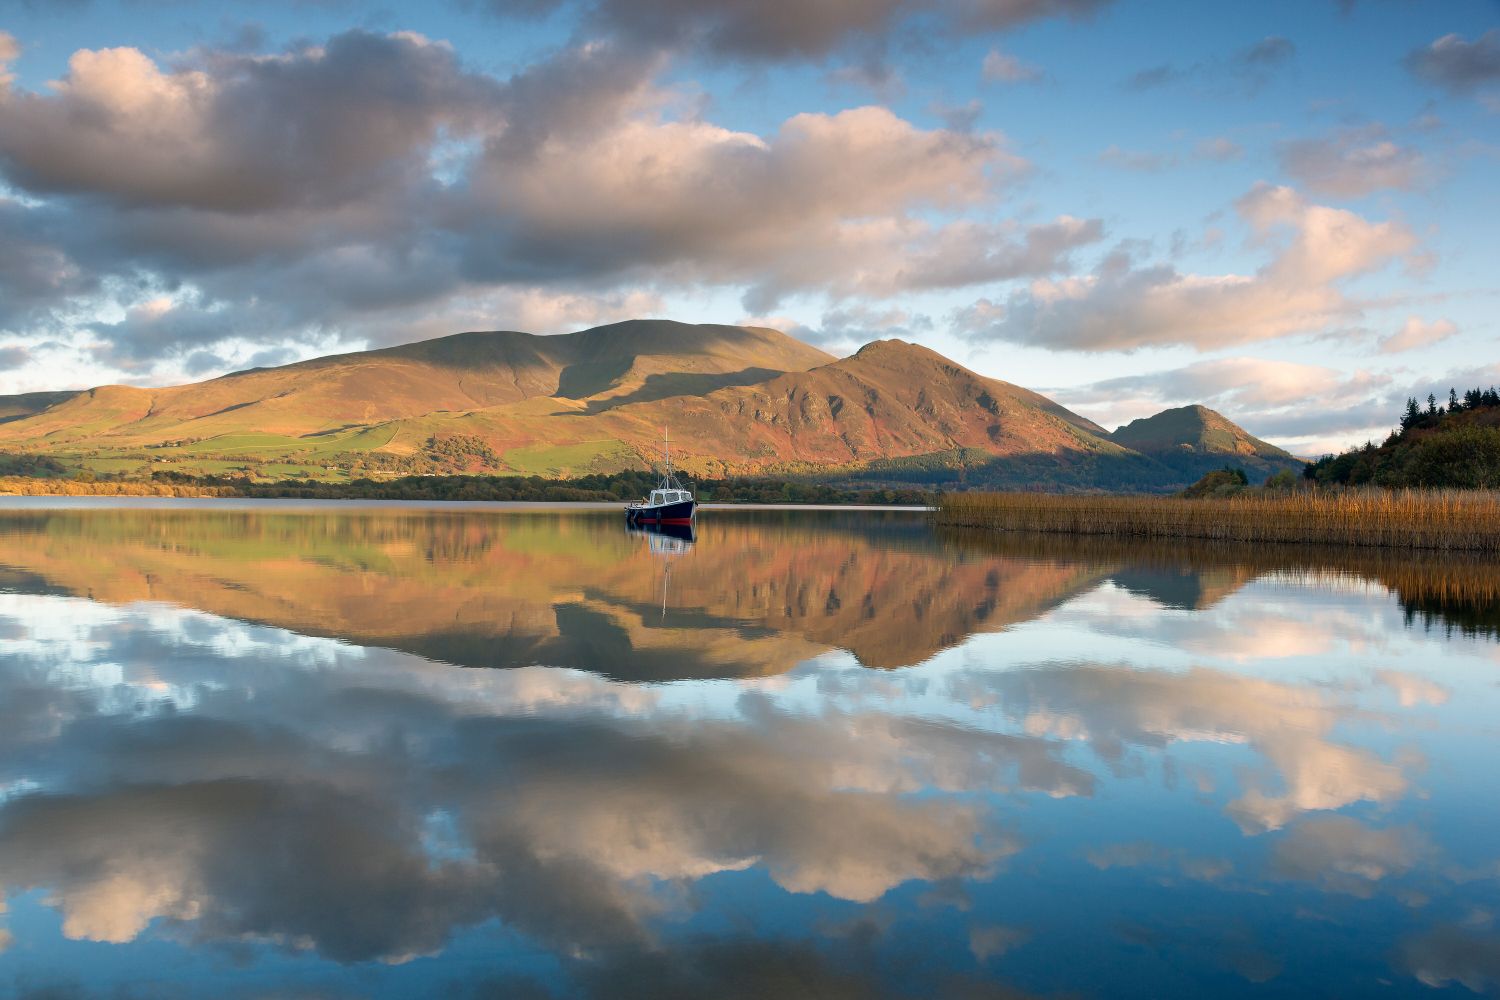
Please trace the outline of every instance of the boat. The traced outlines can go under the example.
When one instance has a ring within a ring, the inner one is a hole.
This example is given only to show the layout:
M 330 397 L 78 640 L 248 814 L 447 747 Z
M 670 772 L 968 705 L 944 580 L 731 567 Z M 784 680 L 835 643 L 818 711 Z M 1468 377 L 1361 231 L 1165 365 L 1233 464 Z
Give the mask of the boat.
M 651 491 L 648 497 L 631 503 L 626 508 L 627 524 L 666 526 L 691 526 L 695 523 L 696 501 L 692 494 L 672 474 L 669 433 L 664 430 L 664 471 L 657 487 Z

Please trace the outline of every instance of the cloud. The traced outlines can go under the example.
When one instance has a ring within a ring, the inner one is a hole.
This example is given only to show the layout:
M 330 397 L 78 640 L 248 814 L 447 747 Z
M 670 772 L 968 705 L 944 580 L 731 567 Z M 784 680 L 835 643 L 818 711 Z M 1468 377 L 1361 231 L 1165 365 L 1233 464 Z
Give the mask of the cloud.
M 1269 36 L 1226 57 L 1218 57 L 1184 66 L 1168 63 L 1159 64 L 1141 69 L 1127 78 L 1122 85 L 1128 90 L 1143 91 L 1173 84 L 1192 81 L 1216 89 L 1239 89 L 1253 93 L 1268 83 L 1275 73 L 1291 63 L 1297 50 L 1293 42 L 1283 36 Z
M 708 285 L 737 289 L 758 313 L 792 294 L 881 297 L 1066 271 L 1071 251 L 1101 237 L 1100 222 L 1066 217 L 1027 227 L 995 216 L 1000 193 L 1030 168 L 997 133 L 921 128 L 880 106 L 792 116 L 767 134 L 731 130 L 706 121 L 683 94 L 654 84 L 666 63 L 658 52 L 599 42 L 566 48 L 504 80 L 473 72 L 447 46 L 413 35 L 352 31 L 270 56 L 199 48 L 167 68 L 135 49 L 81 50 L 50 92 L 0 91 L 0 170 L 34 199 L 0 204 L 0 330 L 86 329 L 77 349 L 142 379 L 166 363 L 204 373 L 215 356 L 232 365 L 261 347 L 307 352 L 296 345 L 386 343 L 469 328 L 556 329 L 562 324 L 658 308 L 664 291 Z M 973 16 L 1024 15 L 1052 4 L 974 4 Z
M 30 351 L 25 346 L 0 346 L 0 370 L 6 370 L 20 367 L 28 363 L 32 356 Z
M 1456 335 L 1458 331 L 1457 327 L 1451 320 L 1443 319 L 1427 322 L 1416 316 L 1409 316 L 1399 330 L 1379 342 L 1380 353 L 1388 354 L 1404 352 L 1435 344 Z
M 1126 150 L 1116 145 L 1110 145 L 1099 156 L 1098 161 L 1106 165 L 1132 171 L 1145 172 L 1158 172 L 1176 165 L 1176 157 L 1171 154 Z
M 1405 63 L 1409 70 L 1423 79 L 1454 92 L 1467 92 L 1485 84 L 1500 81 L 1500 28 L 1491 28 L 1472 42 L 1455 33 L 1442 36 L 1424 48 L 1417 49 L 1408 54 Z
M 127 207 L 164 206 L 235 213 L 333 208 L 363 202 L 406 187 L 426 166 L 426 152 L 441 127 L 474 128 L 500 90 L 489 78 L 463 72 L 452 50 L 409 34 L 382 36 L 354 30 L 334 37 L 323 46 L 265 58 L 213 52 L 202 66 L 164 71 L 145 54 L 132 48 L 77 51 L 49 95 L 13 91 L 0 97 L 0 160 L 12 182 L 33 193 L 85 193 Z
M 1244 152 L 1243 148 L 1236 143 L 1226 137 L 1214 137 L 1200 141 L 1194 148 L 1194 153 L 1198 158 L 1217 162 L 1227 162 L 1243 158 Z
M 1023 62 L 1015 56 L 1001 52 L 997 49 L 991 49 L 982 60 L 982 76 L 984 80 L 992 82 L 1011 83 L 1033 82 L 1042 79 L 1044 74 L 1040 68 Z
M 14 76 L 9 71 L 9 64 L 13 62 L 20 56 L 20 46 L 15 37 L 7 32 L 0 30 L 0 91 L 9 86 L 14 81 Z
M 1423 183 L 1429 174 L 1426 160 L 1416 149 L 1399 145 L 1389 139 L 1383 126 L 1373 125 L 1340 130 L 1329 136 L 1291 141 L 1281 144 L 1278 153 L 1283 169 L 1304 187 L 1317 194 L 1337 197 L 1356 198 L 1384 189 L 1408 190 Z
M 1198 275 L 1181 273 L 1167 263 L 1138 266 L 1124 253 L 1111 253 L 1090 275 L 1033 281 L 1029 288 L 1011 294 L 1003 303 L 983 299 L 956 315 L 955 326 L 972 337 L 1080 351 L 1129 350 L 1152 346 L 1182 345 L 1205 350 L 1323 329 L 1331 322 L 1358 314 L 1359 304 L 1346 299 L 1336 286 L 1346 279 L 1380 269 L 1415 247 L 1416 238 L 1398 222 L 1373 223 L 1349 211 L 1308 203 L 1290 188 L 1259 184 L 1236 202 L 1236 209 L 1259 243 L 1272 248 L 1272 257 L 1253 274 Z
M 812 7 L 797 0 L 596 0 L 579 4 L 586 24 L 639 46 L 668 47 L 752 61 L 819 59 L 850 45 L 879 46 L 907 22 L 920 21 L 924 29 L 947 33 L 965 30 L 1001 31 L 1031 21 L 1049 18 L 1085 18 L 1108 4 L 1111 0 L 825 0 Z M 547 9 L 568 5 L 559 0 L 543 0 L 535 6 Z M 501 14 L 510 13 L 510 5 L 491 0 L 490 7 Z
M 1316 453 L 1339 447 L 1348 435 L 1390 425 L 1395 415 L 1396 380 L 1389 375 L 1362 370 L 1347 372 L 1330 367 L 1241 356 L 1200 361 L 1178 368 L 1103 380 L 1089 385 L 1049 390 L 1049 395 L 1071 408 L 1082 409 L 1107 424 L 1114 425 L 1157 412 L 1164 407 L 1200 403 L 1222 412 L 1258 436 L 1279 441 L 1294 441 Z M 1308 400 L 1318 400 L 1319 406 L 1310 409 Z
M 1287 38 L 1280 36 L 1267 36 L 1243 51 L 1238 57 L 1238 62 L 1247 67 L 1274 67 L 1286 63 L 1294 56 L 1296 49 L 1294 44 Z

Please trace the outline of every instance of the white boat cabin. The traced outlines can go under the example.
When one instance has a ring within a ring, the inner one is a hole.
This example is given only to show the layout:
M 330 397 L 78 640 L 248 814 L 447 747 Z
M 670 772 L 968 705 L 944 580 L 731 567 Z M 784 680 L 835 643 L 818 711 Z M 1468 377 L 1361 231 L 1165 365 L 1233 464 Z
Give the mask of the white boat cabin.
M 658 490 L 651 491 L 649 502 L 649 506 L 660 506 L 689 500 L 692 496 L 687 490 Z

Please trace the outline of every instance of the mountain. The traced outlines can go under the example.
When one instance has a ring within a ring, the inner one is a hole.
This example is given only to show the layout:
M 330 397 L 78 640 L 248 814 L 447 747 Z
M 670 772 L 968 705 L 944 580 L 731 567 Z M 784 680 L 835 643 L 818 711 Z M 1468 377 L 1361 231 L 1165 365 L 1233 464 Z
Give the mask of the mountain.
M 663 427 L 673 432 L 675 461 L 692 476 L 816 476 L 823 479 L 1016 487 L 1172 489 L 1192 480 L 1193 461 L 1233 459 L 1259 468 L 1294 460 L 1202 407 L 1167 412 L 1112 433 L 1030 389 L 979 375 L 926 348 L 898 340 L 878 341 L 841 360 L 775 330 L 639 319 L 555 337 L 511 331 L 465 333 L 412 344 L 228 374 L 205 382 L 165 388 L 106 386 L 76 392 L 0 397 L 0 451 L 48 457 L 74 469 L 139 476 L 158 471 L 310 478 L 465 472 L 565 476 L 645 467 L 657 454 Z
M 1269 460 L 1294 460 L 1294 455 L 1252 436 L 1219 413 L 1202 405 L 1190 405 L 1165 410 L 1149 417 L 1138 419 L 1120 427 L 1109 436 L 1111 440 L 1125 447 L 1147 454 L 1182 452 L 1202 455 L 1225 456 L 1239 456 Z

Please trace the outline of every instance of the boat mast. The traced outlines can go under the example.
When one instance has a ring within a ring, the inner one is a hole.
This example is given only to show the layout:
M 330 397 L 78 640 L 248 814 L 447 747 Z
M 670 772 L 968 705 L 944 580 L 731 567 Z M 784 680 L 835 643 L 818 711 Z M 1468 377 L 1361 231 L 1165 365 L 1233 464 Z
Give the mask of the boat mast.
M 666 472 L 665 486 L 670 489 L 672 478 L 670 456 L 670 451 L 669 428 L 664 427 L 665 468 Z

